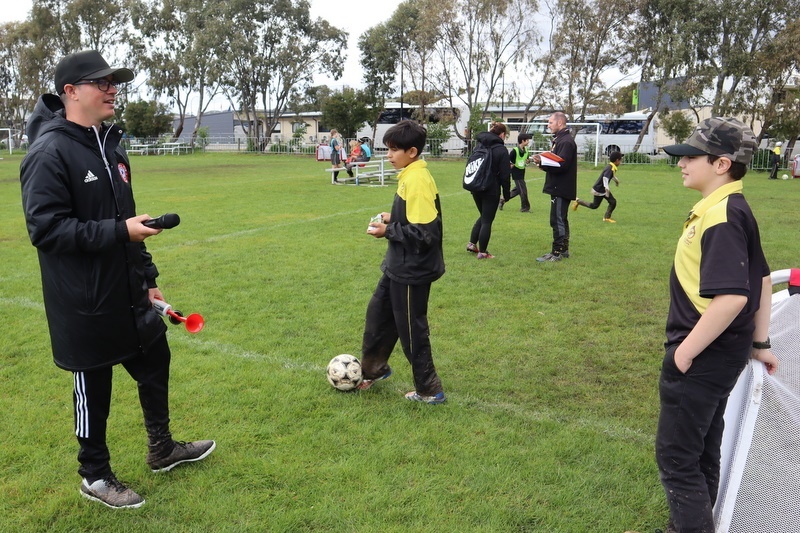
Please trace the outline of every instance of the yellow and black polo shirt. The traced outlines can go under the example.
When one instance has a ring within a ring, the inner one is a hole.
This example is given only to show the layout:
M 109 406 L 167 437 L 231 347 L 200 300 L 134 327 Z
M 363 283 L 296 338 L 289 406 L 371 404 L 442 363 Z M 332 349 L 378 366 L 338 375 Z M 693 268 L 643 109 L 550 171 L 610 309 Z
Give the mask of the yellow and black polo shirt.
M 695 326 L 713 297 L 720 294 L 736 294 L 748 296 L 748 303 L 727 329 L 708 347 L 718 349 L 745 348 L 751 344 L 754 326 L 753 317 L 759 306 L 761 294 L 762 278 L 770 273 L 762 251 L 758 225 L 742 193 L 743 185 L 740 180 L 726 184 L 695 204 L 686 221 L 676 249 L 670 280 L 670 308 L 667 323 L 667 345 L 681 342 Z

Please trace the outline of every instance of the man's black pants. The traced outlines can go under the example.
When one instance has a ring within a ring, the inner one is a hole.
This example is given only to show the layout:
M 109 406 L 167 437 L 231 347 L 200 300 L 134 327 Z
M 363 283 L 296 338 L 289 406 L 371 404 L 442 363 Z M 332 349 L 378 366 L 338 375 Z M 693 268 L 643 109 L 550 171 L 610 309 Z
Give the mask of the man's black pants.
M 88 371 L 73 372 L 74 382 L 73 398 L 75 421 L 75 431 L 80 447 L 78 458 L 80 465 L 78 473 L 91 482 L 108 476 L 112 471 L 109 463 L 110 454 L 106 441 L 107 420 L 110 412 L 112 386 L 113 366 Z M 121 363 L 133 379 L 137 382 L 140 403 L 144 416 L 145 427 L 152 442 L 171 439 L 169 428 L 168 385 L 171 354 L 165 334 L 145 352 Z
M 550 223 L 553 234 L 553 241 L 551 253 L 554 255 L 560 255 L 569 250 L 569 241 L 570 233 L 567 215 L 571 201 L 557 196 L 551 196 Z

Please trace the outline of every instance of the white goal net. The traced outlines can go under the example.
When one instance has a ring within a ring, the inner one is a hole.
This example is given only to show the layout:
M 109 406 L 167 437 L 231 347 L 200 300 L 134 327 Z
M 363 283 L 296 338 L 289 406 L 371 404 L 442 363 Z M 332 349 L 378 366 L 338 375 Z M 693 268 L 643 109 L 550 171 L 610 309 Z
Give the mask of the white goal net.
M 780 362 L 777 372 L 771 376 L 764 371 L 761 363 L 751 361 L 743 372 L 729 400 L 725 415 L 725 433 L 723 438 L 720 489 L 715 509 L 717 533 L 800 533 L 800 293 L 791 295 L 800 284 L 800 270 L 782 270 L 772 274 L 773 285 L 790 281 L 790 288 L 773 294 L 770 333 L 772 350 Z

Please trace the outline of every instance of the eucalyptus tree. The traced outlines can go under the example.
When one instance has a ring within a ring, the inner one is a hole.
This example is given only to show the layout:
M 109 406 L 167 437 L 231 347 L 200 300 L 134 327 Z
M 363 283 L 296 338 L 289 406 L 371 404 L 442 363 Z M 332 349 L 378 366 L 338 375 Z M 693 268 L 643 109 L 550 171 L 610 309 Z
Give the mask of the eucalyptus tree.
M 408 92 L 413 91 L 420 97 L 416 104 L 420 106 L 417 118 L 425 122 L 427 115 L 425 108 L 439 93 L 429 90 L 431 84 L 428 79 L 432 63 L 435 59 L 436 47 L 441 37 L 441 28 L 444 22 L 445 13 L 439 0 L 407 0 L 399 4 L 388 21 L 371 28 L 359 38 L 359 47 L 361 54 L 361 62 L 364 69 L 366 89 L 376 111 L 375 120 L 371 122 L 374 128 L 379 113 L 383 109 L 386 98 L 395 91 L 393 83 L 398 82 L 398 93 L 402 100 Z M 401 79 L 397 78 L 399 72 Z
M 133 30 L 130 35 L 135 61 L 148 75 L 148 85 L 155 95 L 168 98 L 170 103 L 177 108 L 178 124 L 173 134 L 176 139 L 181 135 L 192 98 L 197 97 L 195 128 L 191 135 L 193 143 L 202 122 L 202 117 L 211 101 L 219 91 L 224 65 L 220 57 L 222 37 L 230 28 L 221 11 L 223 5 L 213 0 L 131 0 L 130 9 Z
M 783 0 L 779 2 L 772 0 L 704 0 L 698 7 L 698 14 L 707 22 L 709 40 L 702 46 L 707 55 L 701 65 L 705 68 L 711 81 L 711 103 L 713 115 L 724 115 L 737 114 L 743 111 L 741 95 L 746 89 L 747 80 L 757 74 L 760 69 L 759 63 L 765 60 L 763 51 L 800 16 L 800 0 Z
M 80 45 L 82 49 L 93 49 L 98 51 L 112 64 L 127 56 L 123 39 L 130 20 L 125 2 L 116 2 L 105 0 L 70 0 L 65 3 L 64 20 L 61 22 L 67 24 L 80 34 Z
M 642 0 L 630 22 L 626 49 L 628 61 L 641 67 L 641 81 L 651 83 L 656 89 L 656 96 L 633 151 L 638 151 L 643 136 L 668 95 L 672 96 L 673 100 L 688 100 L 701 97 L 707 82 L 699 66 L 703 61 L 709 34 L 713 29 L 698 11 L 699 2 L 695 0 Z
M 32 109 L 38 94 L 31 91 L 23 77 L 24 70 L 21 60 L 27 41 L 25 34 L 25 23 L 11 22 L 0 25 L 0 125 L 18 130 L 21 137 L 26 112 Z
M 437 44 L 438 68 L 425 77 L 435 83 L 433 88 L 446 95 L 453 108 L 459 103 L 472 110 L 479 109 L 483 118 L 495 96 L 507 70 L 528 67 L 531 49 L 528 45 L 537 42 L 538 36 L 536 13 L 539 0 L 512 0 L 500 3 L 489 0 L 442 0 L 436 3 L 442 13 L 441 36 Z M 469 130 L 466 137 L 458 130 L 457 135 L 462 139 L 473 136 Z
M 368 123 L 373 127 L 373 145 L 376 128 L 380 114 L 384 108 L 386 99 L 394 92 L 394 83 L 400 59 L 396 42 L 387 23 L 381 23 L 369 29 L 359 37 L 358 46 L 361 53 L 361 64 L 364 72 L 365 92 L 373 111 Z
M 322 114 L 321 121 L 330 127 L 338 129 L 345 138 L 354 138 L 357 132 L 365 122 L 369 119 L 371 112 L 367 105 L 367 97 L 363 91 L 345 87 L 342 91 L 336 91 L 327 98 L 322 105 Z
M 219 36 L 225 49 L 222 56 L 228 66 L 224 81 L 226 91 L 230 99 L 238 102 L 246 119 L 245 126 L 256 139 L 260 138 L 261 130 L 255 126 L 263 118 L 266 133 L 272 132 L 294 91 L 302 90 L 310 84 L 315 73 L 328 73 L 336 78 L 341 76 L 338 65 L 342 62 L 341 47 L 348 35 L 323 19 L 311 19 L 309 3 L 305 0 L 229 0 L 223 9 L 231 30 Z M 264 113 L 259 117 L 259 104 Z
M 624 73 L 628 68 L 623 59 L 625 53 L 622 46 L 630 15 L 635 10 L 635 4 L 629 0 L 558 0 L 554 6 L 555 12 L 551 14 L 557 22 L 552 39 L 552 59 L 555 64 L 550 70 L 551 86 L 563 88 L 563 98 L 555 107 L 563 109 L 566 114 L 576 120 L 582 120 L 590 106 L 597 107 L 601 101 L 605 87 L 600 77 L 611 68 L 617 68 Z

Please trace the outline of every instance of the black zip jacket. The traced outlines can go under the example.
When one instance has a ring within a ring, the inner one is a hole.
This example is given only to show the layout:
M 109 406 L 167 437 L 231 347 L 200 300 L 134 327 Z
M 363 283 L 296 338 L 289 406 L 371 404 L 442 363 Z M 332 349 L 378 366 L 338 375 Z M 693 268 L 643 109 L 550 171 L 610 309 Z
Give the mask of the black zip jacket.
M 552 142 L 552 152 L 559 156 L 564 160 L 559 167 L 549 166 L 540 166 L 546 173 L 543 193 L 573 201 L 577 196 L 577 147 L 570 130 L 566 128 L 554 135 Z
M 165 333 L 166 327 L 160 316 L 153 310 L 148 297 L 148 288 L 154 287 L 158 273 L 144 244 L 130 242 L 125 221 L 136 214 L 131 185 L 130 165 L 124 150 L 119 144 L 123 132 L 119 127 L 105 124 L 99 129 L 82 127 L 65 119 L 63 103 L 56 95 L 44 95 L 38 100 L 26 130 L 32 146 L 21 165 L 22 198 L 27 227 L 32 244 L 37 248 L 41 271 L 44 303 L 49 326 L 54 362 L 61 368 L 73 371 L 89 370 L 116 364 L 139 354 Z
M 431 283 L 441 277 L 445 271 L 442 242 L 443 238 L 442 209 L 437 187 L 427 168 L 427 161 L 417 160 L 406 167 L 398 176 L 398 186 L 391 209 L 391 222 L 387 223 L 385 237 L 388 242 L 388 247 L 381 269 L 388 277 L 397 282 L 409 285 L 422 285 Z

